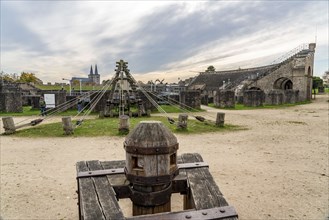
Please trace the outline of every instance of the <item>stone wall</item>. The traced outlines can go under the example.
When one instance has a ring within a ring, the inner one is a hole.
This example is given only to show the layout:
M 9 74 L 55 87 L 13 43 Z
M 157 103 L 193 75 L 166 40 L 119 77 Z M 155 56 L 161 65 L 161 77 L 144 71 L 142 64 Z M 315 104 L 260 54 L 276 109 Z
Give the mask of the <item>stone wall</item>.
M 214 103 L 216 107 L 225 108 L 234 108 L 235 106 L 235 92 L 231 90 L 218 90 L 214 98 Z
M 209 101 L 208 99 L 208 95 L 202 95 L 201 98 L 201 104 L 204 105 L 208 105 Z
M 186 106 L 196 109 L 200 109 L 201 107 L 201 98 L 200 91 L 181 91 L 180 94 L 180 106 L 185 109 L 186 109 Z
M 156 110 L 156 108 L 146 96 L 145 94 L 140 91 L 139 91 L 138 95 L 139 97 L 142 101 L 146 111 L 148 110 L 148 109 L 152 111 L 155 110 Z M 155 97 L 149 93 L 147 94 L 153 99 L 155 99 Z
M 23 112 L 22 98 L 22 94 L 19 92 L 0 92 L 0 111 L 3 112 Z
M 301 101 L 310 100 L 311 96 L 312 81 L 314 61 L 314 50 L 309 50 L 304 53 L 298 54 L 296 56 L 289 59 L 284 62 L 275 70 L 271 73 L 264 77 L 249 85 L 248 88 L 255 87 L 259 88 L 267 94 L 269 94 L 271 90 L 276 89 L 274 85 L 277 80 L 284 78 L 291 81 L 293 84 L 292 90 L 299 90 L 298 96 L 298 100 Z
M 94 109 L 93 108 L 93 112 L 98 112 L 103 111 L 105 110 L 107 105 L 107 101 L 110 99 L 110 95 L 111 91 L 107 90 L 97 103 Z M 93 101 L 91 100 L 96 100 L 97 98 L 97 94 L 93 94 L 92 96 L 91 94 L 90 100 Z
M 281 90 L 271 90 L 266 96 L 265 103 L 269 105 L 279 105 L 283 104 L 284 100 L 284 92 Z
M 284 103 L 288 103 L 293 104 L 297 102 L 299 102 L 299 90 L 285 90 L 284 93 Z
M 253 107 L 263 106 L 263 104 L 265 100 L 265 93 L 261 90 L 246 90 L 245 92 L 244 90 L 243 102 L 244 106 Z

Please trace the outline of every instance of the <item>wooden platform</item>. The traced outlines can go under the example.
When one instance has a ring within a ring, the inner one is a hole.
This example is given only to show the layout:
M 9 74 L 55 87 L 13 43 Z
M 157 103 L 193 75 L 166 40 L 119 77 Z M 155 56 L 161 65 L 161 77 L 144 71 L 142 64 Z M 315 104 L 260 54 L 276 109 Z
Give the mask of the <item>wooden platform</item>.
M 209 171 L 208 167 L 204 166 L 202 157 L 198 154 L 183 154 L 176 159 L 180 165 L 179 174 L 172 182 L 172 193 L 180 193 L 184 195 L 184 211 L 168 213 L 162 213 L 158 214 L 129 217 L 126 218 L 120 208 L 117 200 L 121 198 L 129 198 L 130 194 L 129 183 L 123 172 L 125 165 L 125 161 L 81 161 L 76 164 L 78 174 L 77 179 L 78 186 L 79 212 L 80 219 L 87 220 L 116 219 L 114 220 L 127 219 L 197 219 L 217 219 L 234 220 L 238 219 L 235 211 L 233 207 L 229 206 L 219 189 Z M 185 163 L 193 163 L 196 165 L 191 168 L 183 168 Z

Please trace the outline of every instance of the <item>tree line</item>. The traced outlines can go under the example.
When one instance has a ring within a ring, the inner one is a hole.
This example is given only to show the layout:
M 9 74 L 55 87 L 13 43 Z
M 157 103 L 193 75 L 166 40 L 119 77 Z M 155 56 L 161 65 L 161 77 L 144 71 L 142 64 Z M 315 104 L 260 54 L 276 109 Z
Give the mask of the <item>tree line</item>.
M 19 82 L 30 83 L 39 84 L 43 84 L 42 80 L 41 80 L 37 77 L 36 77 L 34 73 L 24 72 L 20 73 L 22 74 L 11 73 L 13 74 L 1 72 L 0 76 L 0 80 L 2 81 L 11 82 Z

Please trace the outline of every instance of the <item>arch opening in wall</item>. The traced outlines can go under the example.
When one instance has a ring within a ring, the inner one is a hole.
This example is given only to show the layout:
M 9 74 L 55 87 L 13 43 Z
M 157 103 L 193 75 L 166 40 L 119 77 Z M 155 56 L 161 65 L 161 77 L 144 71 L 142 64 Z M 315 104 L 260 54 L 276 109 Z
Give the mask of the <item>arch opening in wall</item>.
M 288 90 L 294 89 L 293 88 L 293 83 L 289 78 L 283 77 L 278 79 L 274 82 L 273 88 L 275 89 Z
M 252 87 L 247 90 L 262 90 L 258 87 Z
M 312 73 L 310 65 L 308 68 L 307 76 L 310 77 L 312 76 Z

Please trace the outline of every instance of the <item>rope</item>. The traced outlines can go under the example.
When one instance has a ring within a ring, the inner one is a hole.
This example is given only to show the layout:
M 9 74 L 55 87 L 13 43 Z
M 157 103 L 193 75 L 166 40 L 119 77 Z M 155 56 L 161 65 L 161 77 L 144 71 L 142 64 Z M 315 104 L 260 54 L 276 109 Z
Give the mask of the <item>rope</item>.
M 83 115 L 82 118 L 83 119 L 78 120 L 74 129 L 80 126 L 84 120 L 93 110 L 97 104 L 103 96 L 107 90 L 110 86 L 114 79 L 113 77 L 112 79 L 103 86 L 101 92 L 96 95 L 91 101 L 92 104 L 90 106 Z M 73 119 L 77 117 L 86 107 L 86 105 L 82 110 L 82 111 L 77 114 Z
M 176 100 L 169 97 L 166 98 L 168 98 L 168 102 L 171 106 L 175 107 L 175 108 L 180 110 L 181 109 L 187 112 L 184 112 L 189 114 L 198 120 L 202 122 L 206 119 L 201 116 L 195 116 L 192 111 L 188 110 L 191 109 L 195 111 L 199 112 L 199 110 L 189 106 L 183 103 L 181 103 Z M 155 94 L 156 93 L 150 92 L 152 95 L 163 100 L 165 100 Z M 214 118 L 212 115 L 206 112 L 207 116 Z M 177 105 L 180 104 L 181 106 Z
M 150 98 L 150 96 L 145 89 L 141 87 L 138 83 L 133 77 L 131 74 L 130 76 L 134 82 L 135 82 L 137 86 L 141 91 L 148 99 L 154 106 L 158 111 L 165 114 L 169 123 L 171 124 L 175 124 L 175 120 L 168 116 L 170 115 L 157 103 L 156 102 L 151 96 Z

